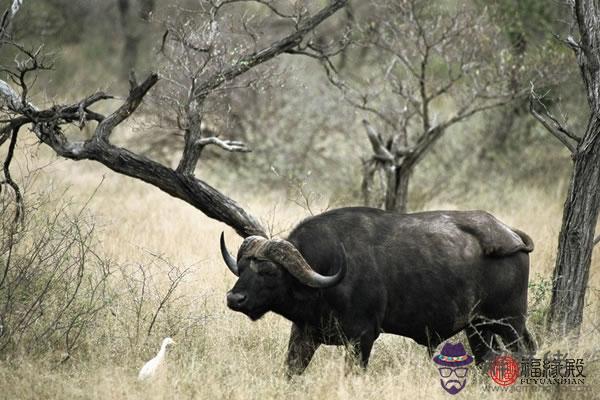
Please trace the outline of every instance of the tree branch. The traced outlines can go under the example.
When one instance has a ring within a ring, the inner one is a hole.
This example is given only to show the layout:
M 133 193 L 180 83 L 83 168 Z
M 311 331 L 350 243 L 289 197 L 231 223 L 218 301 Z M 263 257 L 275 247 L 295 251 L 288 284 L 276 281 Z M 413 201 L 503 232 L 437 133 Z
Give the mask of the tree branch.
M 0 182 L 0 191 L 5 184 L 11 187 L 14 192 L 15 196 L 15 200 L 16 208 L 14 220 L 16 222 L 23 219 L 23 198 L 19 187 L 13 180 L 10 173 L 10 165 L 12 161 L 16 144 L 18 133 L 18 128 L 13 128 L 11 136 L 10 135 L 11 140 L 9 146 L 8 152 L 3 165 L 4 180 Z
M 128 97 L 120 107 L 106 118 L 101 118 L 95 113 L 84 113 L 85 120 L 100 118 L 100 123 L 91 139 L 84 141 L 70 141 L 61 131 L 60 124 L 79 121 L 80 117 L 79 113 L 80 105 L 94 102 L 104 95 L 94 95 L 81 102 L 68 106 L 56 107 L 46 110 L 39 110 L 34 106 L 29 111 L 23 106 L 14 110 L 24 113 L 18 119 L 20 126 L 27 123 L 33 124 L 33 130 L 41 141 L 53 149 L 59 156 L 74 160 L 93 160 L 99 162 L 114 171 L 141 180 L 154 186 L 169 194 L 190 204 L 211 218 L 216 219 L 232 227 L 243 237 L 254 235 L 266 236 L 266 232 L 259 222 L 236 203 L 208 184 L 192 176 L 175 171 L 159 163 L 125 149 L 110 144 L 108 140 L 114 128 L 134 112 L 141 102 L 144 96 L 156 83 L 158 79 L 157 74 L 151 74 L 141 84 L 132 88 Z M 0 87 L 10 87 L 0 80 Z M 10 89 L 7 94 L 15 91 Z
M 366 130 L 367 135 L 372 147 L 374 155 L 374 158 L 384 162 L 388 162 L 392 163 L 394 161 L 394 157 L 389 150 L 385 147 L 381 138 L 377 133 L 374 128 L 367 120 L 363 120 L 362 122 Z
M 202 66 L 190 75 L 192 82 L 185 104 L 185 124 L 180 126 L 185 132 L 185 145 L 182 158 L 176 170 L 123 148 L 110 144 L 110 138 L 115 128 L 129 117 L 138 107 L 147 93 L 158 82 L 158 75 L 152 73 L 139 86 L 132 75 L 130 81 L 131 87 L 127 98 L 120 107 L 106 117 L 88 109 L 91 105 L 109 97 L 103 93 L 96 93 L 77 103 L 65 106 L 54 106 L 48 109 L 40 109 L 28 102 L 25 75 L 30 71 L 42 69 L 43 64 L 37 63 L 37 53 L 17 48 L 29 57 L 23 65 L 17 65 L 17 78 L 15 82 L 21 89 L 19 94 L 0 79 L 0 105 L 8 116 L 7 125 L 0 128 L 0 140 L 7 141 L 7 130 L 14 129 L 16 133 L 24 124 L 31 124 L 34 132 L 41 142 L 53 149 L 60 156 L 74 160 L 94 160 L 117 172 L 146 182 L 194 206 L 209 217 L 220 221 L 232 227 L 243 237 L 253 235 L 268 236 L 259 222 L 231 199 L 201 180 L 197 179 L 193 173 L 203 147 L 207 145 L 216 145 L 228 151 L 249 151 L 242 142 L 223 140 L 213 137 L 202 137 L 201 123 L 204 100 L 221 86 L 256 66 L 298 46 L 308 33 L 327 18 L 347 4 L 347 0 L 332 0 L 329 4 L 311 17 L 296 20 L 296 30 L 267 47 L 249 54 L 236 61 L 219 65 L 220 71 L 201 81 L 200 74 L 203 70 Z M 86 121 L 98 121 L 94 134 L 87 140 L 70 140 L 61 129 L 63 125 L 77 122 L 81 128 Z
M 325 69 L 327 77 L 330 83 L 339 90 L 344 96 L 344 100 L 353 107 L 374 115 L 387 125 L 388 125 L 393 129 L 397 129 L 397 124 L 393 119 L 389 118 L 381 111 L 369 105 L 369 99 L 367 94 L 359 93 L 359 91 L 351 87 L 338 78 L 337 74 L 334 69 L 330 68 L 327 63 L 322 63 Z M 352 96 L 358 97 L 358 99 L 352 98 Z
M 579 144 L 580 138 L 568 131 L 548 110 L 541 100 L 540 96 L 535 93 L 533 83 L 531 83 L 529 106 L 530 113 L 553 135 L 564 145 L 565 145 L 573 155 L 576 151 L 576 144 Z M 545 111 L 541 113 L 535 110 L 534 101 L 541 105 Z
M 273 5 L 272 1 L 266 0 L 223 0 L 215 6 L 214 14 L 218 13 L 222 7 L 229 4 L 242 3 L 256 3 L 262 5 L 266 7 L 274 14 L 282 18 L 287 19 L 296 20 L 298 16 L 294 15 L 289 15 L 282 12 Z
M 6 107 L 11 110 L 18 110 L 22 107 L 21 100 L 21 96 L 4 81 L 0 80 L 0 107 Z
M 273 58 L 297 46 L 307 34 L 322 22 L 341 8 L 347 4 L 347 0 L 333 0 L 330 4 L 311 17 L 300 23 L 296 31 L 264 48 L 241 58 L 237 63 L 225 69 L 214 74 L 205 80 L 194 90 L 193 95 L 201 101 L 208 96 L 212 90 L 246 72 L 252 68 Z
M 444 122 L 439 124 L 438 127 L 445 129 L 474 115 L 491 109 L 503 106 L 509 103 L 515 99 L 512 98 L 507 98 L 484 104 L 469 109 L 469 108 L 461 110 L 455 115 Z
M 102 121 L 101 121 L 96 130 L 94 136 L 96 140 L 108 141 L 114 128 L 130 116 L 137 108 L 146 94 L 158 81 L 158 74 L 152 72 L 141 85 L 134 86 L 136 81 L 132 80 L 130 91 L 125 103 L 109 116 Z
M 232 152 L 251 152 L 251 149 L 248 148 L 244 142 L 238 141 L 226 140 L 222 140 L 216 137 L 206 137 L 208 138 L 203 138 L 197 141 L 197 145 L 203 147 L 207 145 L 215 145 L 227 151 Z

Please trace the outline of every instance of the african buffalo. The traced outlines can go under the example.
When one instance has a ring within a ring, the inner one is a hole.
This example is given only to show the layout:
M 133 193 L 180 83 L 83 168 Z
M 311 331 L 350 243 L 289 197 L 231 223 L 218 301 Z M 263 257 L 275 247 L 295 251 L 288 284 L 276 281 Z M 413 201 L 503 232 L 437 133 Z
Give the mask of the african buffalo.
M 366 367 L 374 341 L 382 332 L 406 336 L 427 347 L 431 354 L 441 342 L 465 329 L 477 363 L 486 360 L 498 346 L 497 334 L 511 352 L 534 353 L 535 344 L 525 325 L 530 252 L 534 249 L 532 240 L 523 232 L 509 227 L 488 213 L 481 211 L 438 211 L 404 214 L 363 207 L 353 207 L 333 210 L 304 220 L 290 234 L 287 240 L 251 236 L 244 240 L 235 259 L 227 250 L 221 234 L 221 252 L 227 266 L 239 278 L 227 295 L 227 306 L 256 320 L 271 310 L 293 322 L 287 356 L 288 374 L 302 373 L 320 344 L 348 346 L 359 358 L 361 365 Z

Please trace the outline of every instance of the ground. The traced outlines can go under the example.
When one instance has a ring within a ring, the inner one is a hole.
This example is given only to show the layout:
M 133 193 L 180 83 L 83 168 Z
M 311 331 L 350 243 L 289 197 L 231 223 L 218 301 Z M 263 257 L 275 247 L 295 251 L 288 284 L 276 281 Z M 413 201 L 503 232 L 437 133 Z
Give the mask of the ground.
M 67 361 L 59 350 L 33 357 L 25 352 L 0 361 L 0 399 L 162 399 L 166 398 L 291 399 L 357 399 L 450 398 L 440 387 L 438 372 L 424 348 L 405 338 L 385 334 L 376 342 L 368 371 L 345 374 L 342 349 L 322 346 L 304 375 L 287 381 L 283 368 L 290 322 L 271 313 L 256 322 L 226 308 L 224 295 L 236 280 L 221 261 L 218 245 L 219 234 L 224 229 L 230 249 L 236 249 L 241 240 L 231 229 L 206 217 L 190 206 L 147 185 L 116 174 L 91 162 L 74 162 L 58 160 L 45 169 L 35 185 L 50 186 L 57 192 L 66 187 L 73 204 L 83 204 L 103 179 L 87 210 L 96 219 L 99 252 L 123 266 L 147 265 L 159 285 L 168 278 L 165 271 L 148 253 L 159 254 L 173 264 L 190 267 L 190 272 L 178 288 L 173 308 L 159 314 L 160 324 L 144 343 L 132 344 L 120 315 L 130 316 L 116 305 L 105 319 L 94 328 L 79 352 L 75 351 Z M 531 257 L 530 326 L 540 346 L 539 357 L 548 351 L 568 352 L 570 357 L 585 359 L 588 393 L 556 389 L 510 394 L 500 391 L 490 378 L 475 368 L 470 369 L 467 387 L 456 396 L 464 399 L 547 398 L 593 398 L 600 382 L 599 353 L 600 333 L 597 327 L 600 308 L 599 298 L 598 253 L 594 254 L 584 325 L 579 343 L 574 345 L 565 339 L 545 337 L 541 324 L 544 304 L 549 295 L 546 281 L 550 280 L 561 217 L 563 182 L 552 194 L 526 185 L 515 185 L 509 192 L 492 193 L 486 198 L 469 199 L 462 204 L 426 204 L 425 209 L 486 209 L 505 222 L 530 234 L 537 246 Z M 240 190 L 226 182 L 219 185 L 256 215 L 272 225 L 274 232 L 286 231 L 307 215 L 307 211 L 290 202 L 281 191 L 262 196 Z M 165 369 L 155 381 L 140 383 L 135 380 L 140 367 L 158 351 L 162 337 L 171 334 L 178 343 L 167 355 Z

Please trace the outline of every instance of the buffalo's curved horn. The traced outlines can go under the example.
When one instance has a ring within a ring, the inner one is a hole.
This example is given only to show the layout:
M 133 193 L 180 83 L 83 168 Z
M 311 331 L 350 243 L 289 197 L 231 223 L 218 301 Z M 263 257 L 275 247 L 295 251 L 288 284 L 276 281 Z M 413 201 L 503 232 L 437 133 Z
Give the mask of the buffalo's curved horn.
M 231 255 L 227 249 L 225 242 L 224 236 L 224 232 L 222 232 L 220 238 L 220 248 L 223 259 L 230 271 L 237 276 L 239 276 L 239 273 L 237 263 L 235 258 Z
M 264 246 L 260 251 L 264 257 L 278 263 L 297 279 L 305 285 L 315 288 L 326 288 L 331 287 L 337 284 L 344 278 L 347 268 L 347 259 L 344 247 L 341 244 L 341 253 L 343 260 L 339 271 L 334 276 L 324 276 L 313 270 L 293 244 L 285 240 L 279 239 L 271 239 L 266 242 Z

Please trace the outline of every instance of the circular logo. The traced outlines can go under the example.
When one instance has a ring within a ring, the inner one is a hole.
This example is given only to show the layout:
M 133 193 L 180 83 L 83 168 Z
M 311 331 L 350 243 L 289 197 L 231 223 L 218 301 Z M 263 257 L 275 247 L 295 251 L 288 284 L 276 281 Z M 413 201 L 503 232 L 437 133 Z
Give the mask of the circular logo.
M 488 374 L 499 386 L 509 386 L 515 383 L 520 374 L 519 362 L 516 359 L 509 355 L 497 356 L 492 362 Z

